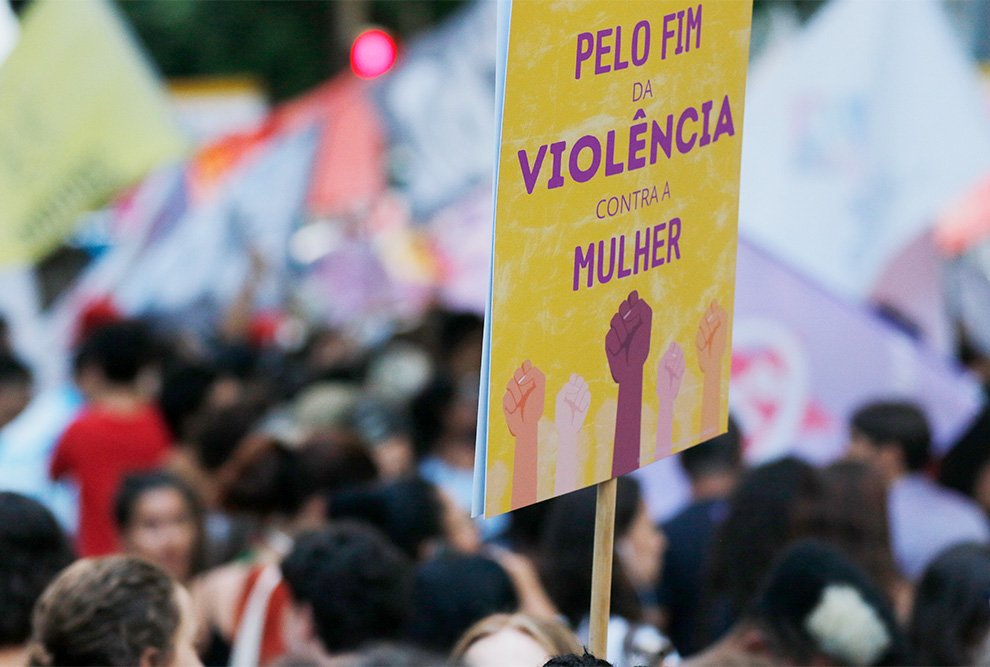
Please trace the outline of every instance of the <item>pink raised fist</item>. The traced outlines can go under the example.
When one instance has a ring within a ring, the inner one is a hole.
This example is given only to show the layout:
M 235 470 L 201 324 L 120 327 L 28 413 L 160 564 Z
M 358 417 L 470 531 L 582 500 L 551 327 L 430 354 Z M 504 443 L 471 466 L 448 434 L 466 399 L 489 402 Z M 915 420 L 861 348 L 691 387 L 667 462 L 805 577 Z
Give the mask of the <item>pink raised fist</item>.
M 613 380 L 621 385 L 630 380 L 642 382 L 642 367 L 649 355 L 652 318 L 652 310 L 646 302 L 639 298 L 637 292 L 633 291 L 620 305 L 616 314 L 612 317 L 610 329 L 605 338 L 606 352 Z
M 658 363 L 657 372 L 657 395 L 662 403 L 672 403 L 679 391 L 685 367 L 685 360 L 683 351 L 677 342 L 672 342 Z
M 591 401 L 588 383 L 578 374 L 573 374 L 558 394 L 556 400 L 555 423 L 559 434 L 563 435 L 576 436 L 583 426 Z
M 707 375 L 714 371 L 720 371 L 722 358 L 725 351 L 727 339 L 728 318 L 724 309 L 714 299 L 701 319 L 696 337 L 696 344 L 698 351 L 699 365 L 703 373 Z
M 513 436 L 518 437 L 522 434 L 536 431 L 537 425 L 543 414 L 545 397 L 545 375 L 527 359 L 515 372 L 513 378 L 509 380 L 503 400 L 503 409 L 510 432 Z

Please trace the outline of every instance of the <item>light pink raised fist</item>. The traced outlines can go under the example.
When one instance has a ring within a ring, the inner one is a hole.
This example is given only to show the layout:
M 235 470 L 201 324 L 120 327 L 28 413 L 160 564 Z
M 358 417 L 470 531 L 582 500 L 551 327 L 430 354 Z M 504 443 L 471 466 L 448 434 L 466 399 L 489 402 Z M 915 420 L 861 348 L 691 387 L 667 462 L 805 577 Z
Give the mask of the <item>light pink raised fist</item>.
M 661 402 L 672 403 L 679 391 L 685 368 L 685 360 L 682 348 L 676 342 L 672 342 L 658 363 L 657 372 L 657 395 Z
M 536 431 L 538 423 L 543 414 L 545 397 L 545 375 L 527 359 L 514 373 L 513 377 L 509 380 L 503 400 L 503 409 L 510 432 L 515 438 L 524 433 Z
M 591 399 L 588 384 L 580 375 L 573 374 L 558 394 L 556 400 L 555 423 L 559 433 L 576 436 L 583 426 L 590 404 Z

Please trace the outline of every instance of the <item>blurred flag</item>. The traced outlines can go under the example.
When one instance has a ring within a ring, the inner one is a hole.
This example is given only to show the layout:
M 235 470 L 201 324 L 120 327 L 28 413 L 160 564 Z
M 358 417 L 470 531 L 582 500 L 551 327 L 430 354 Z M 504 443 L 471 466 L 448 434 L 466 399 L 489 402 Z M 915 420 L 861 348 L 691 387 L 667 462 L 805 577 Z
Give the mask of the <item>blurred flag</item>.
M 867 402 L 880 399 L 907 399 L 920 405 L 931 421 L 935 455 L 944 454 L 976 416 L 984 401 L 978 381 L 873 313 L 862 304 L 829 293 L 741 238 L 738 248 L 730 398 L 730 410 L 744 434 L 746 461 L 758 464 L 790 453 L 815 463 L 828 463 L 843 455 L 848 441 L 848 421 L 853 412 Z M 689 499 L 689 487 L 675 457 L 667 458 L 638 471 L 654 518 L 667 518 Z
M 19 34 L 19 24 L 7 0 L 0 0 L 0 67 L 15 47 Z
M 163 89 L 111 5 L 103 0 L 36 0 L 24 14 L 19 42 L 0 71 L 0 262 L 39 258 L 65 238 L 80 212 L 101 205 L 117 191 L 139 179 L 150 167 L 181 156 L 187 146 L 171 115 Z
M 835 0 L 825 5 L 800 35 L 768 53 L 751 73 L 746 105 L 740 210 L 740 232 L 830 289 L 859 300 L 867 297 L 890 261 L 929 227 L 943 204 L 973 185 L 990 167 L 990 130 L 977 71 L 949 24 L 944 8 L 932 0 L 906 0 L 902 2 L 859 2 L 855 0 Z

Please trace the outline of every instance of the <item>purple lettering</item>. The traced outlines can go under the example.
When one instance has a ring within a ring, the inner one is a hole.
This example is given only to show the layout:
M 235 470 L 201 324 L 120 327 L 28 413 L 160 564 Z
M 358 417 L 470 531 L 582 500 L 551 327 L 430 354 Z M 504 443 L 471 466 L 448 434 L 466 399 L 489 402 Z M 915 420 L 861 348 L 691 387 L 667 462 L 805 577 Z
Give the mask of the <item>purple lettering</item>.
M 651 264 L 651 268 L 655 268 L 661 266 L 665 263 L 664 257 L 658 255 L 659 251 L 663 248 L 665 242 L 661 234 L 666 228 L 666 223 L 660 223 L 653 228 L 654 239 L 653 246 L 653 252 Z
M 667 116 L 666 132 L 663 131 L 657 121 L 652 121 L 651 144 L 651 157 L 650 164 L 652 165 L 656 163 L 658 156 L 657 147 L 662 148 L 668 159 L 671 157 L 672 148 L 673 126 L 673 114 Z
M 593 52 L 593 35 L 590 33 L 580 33 L 577 37 L 576 62 L 575 79 L 581 79 L 581 72 L 582 62 L 590 57 Z
M 632 62 L 635 66 L 640 66 L 644 64 L 648 58 L 650 47 L 650 22 L 643 20 L 636 24 L 633 34 L 631 54 Z M 645 32 L 645 36 L 643 39 L 643 48 L 642 55 L 639 55 L 640 37 L 641 32 Z
M 523 150 L 518 151 L 518 156 L 524 181 L 528 194 L 532 194 L 534 188 L 546 153 L 547 145 L 542 145 L 539 150 L 535 162 L 535 166 L 530 167 L 527 152 Z
M 605 175 L 608 176 L 619 174 L 623 172 L 624 166 L 622 162 L 614 163 L 615 141 L 615 130 L 610 130 L 607 135 L 606 152 Z
M 611 242 L 609 270 L 606 276 L 603 271 L 604 259 L 604 241 L 599 241 L 598 250 L 598 269 L 597 274 L 599 283 L 602 284 L 609 282 L 612 278 L 615 266 L 616 242 L 615 237 L 612 237 Z
M 726 133 L 733 137 L 734 133 L 734 127 L 728 95 L 726 95 L 723 101 L 712 141 L 716 141 L 722 133 Z
M 597 31 L 596 35 L 597 39 L 596 50 L 596 60 L 595 75 L 609 72 L 612 68 L 607 64 L 603 64 L 603 56 L 612 50 L 603 44 L 604 38 L 609 36 L 612 32 L 611 28 Z
M 674 217 L 669 222 L 667 244 L 667 262 L 671 262 L 671 256 L 672 252 L 676 254 L 676 259 L 680 259 L 679 242 L 678 244 L 681 228 L 681 221 L 679 217 Z
M 692 31 L 694 28 L 696 40 L 695 49 L 700 48 L 701 28 L 702 5 L 700 3 L 697 8 L 697 12 L 693 13 L 690 7 L 687 11 L 687 22 L 686 24 L 687 36 L 685 41 L 688 52 L 691 47 L 690 43 Z
M 566 147 L 566 141 L 553 142 L 550 146 L 550 152 L 553 157 L 553 172 L 551 177 L 548 182 L 548 189 L 560 188 L 565 182 L 562 174 L 562 156 L 563 152 Z
M 703 124 L 702 136 L 699 142 L 699 146 L 707 146 L 711 141 L 711 136 L 709 133 L 709 124 L 710 112 L 713 105 L 713 101 L 707 101 L 702 104 Z
M 646 163 L 646 156 L 639 156 L 638 153 L 645 148 L 646 142 L 645 138 L 640 138 L 648 127 L 647 123 L 640 123 L 630 127 L 630 135 L 628 151 L 628 168 L 630 171 L 644 167 Z
M 624 257 L 625 235 L 621 235 L 619 239 L 618 267 L 617 278 L 623 278 L 632 274 L 632 270 L 624 267 Z
M 576 141 L 571 150 L 569 157 L 569 170 L 572 180 L 579 183 L 584 183 L 591 179 L 595 174 L 600 166 L 601 158 L 601 146 L 599 140 L 592 135 L 585 135 Z M 592 152 L 592 162 L 588 169 L 584 170 L 580 169 L 578 162 L 581 151 L 588 147 Z
M 580 246 L 575 248 L 574 278 L 573 283 L 573 290 L 578 291 L 580 282 L 580 272 L 582 268 L 587 268 L 587 287 L 593 287 L 594 243 L 592 242 L 588 247 L 587 253 L 583 253 Z
M 667 40 L 675 35 L 675 31 L 667 29 L 668 22 L 672 21 L 676 18 L 676 14 L 672 14 L 664 15 L 663 24 L 661 58 L 662 60 L 666 58 L 667 48 Z
M 689 141 L 685 142 L 683 138 L 683 128 L 687 119 L 698 121 L 698 116 L 697 111 L 692 107 L 688 107 L 682 113 L 678 121 L 677 136 L 677 148 L 683 154 L 688 153 L 693 147 L 697 138 L 697 132 L 693 133 Z
M 630 62 L 621 60 L 621 27 L 616 27 L 615 32 L 615 57 L 613 67 L 613 71 L 617 71 L 628 68 Z
M 649 269 L 650 227 L 647 227 L 644 236 L 644 244 L 640 246 L 640 238 L 641 234 L 640 230 L 636 230 L 636 236 L 633 274 L 638 273 L 640 264 L 640 257 L 642 257 L 643 270 L 645 271 Z

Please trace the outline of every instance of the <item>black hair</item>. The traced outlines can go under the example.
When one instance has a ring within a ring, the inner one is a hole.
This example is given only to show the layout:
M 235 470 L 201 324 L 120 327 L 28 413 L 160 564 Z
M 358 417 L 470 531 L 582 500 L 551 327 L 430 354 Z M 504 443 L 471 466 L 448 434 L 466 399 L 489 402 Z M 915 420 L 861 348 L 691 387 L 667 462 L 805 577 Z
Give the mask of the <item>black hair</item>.
M 20 360 L 15 356 L 8 353 L 0 352 L 0 384 L 10 384 L 29 385 L 32 381 L 32 375 L 30 369 Z
M 438 651 L 449 652 L 460 637 L 476 622 L 492 614 L 515 612 L 518 606 L 517 593 L 510 577 L 498 563 L 486 557 L 450 552 L 419 566 L 415 576 L 414 593 L 414 612 L 408 631 L 408 638 L 415 643 Z
M 807 488 L 814 473 L 811 465 L 793 457 L 785 457 L 747 471 L 730 497 L 728 515 L 716 531 L 704 572 L 698 639 L 701 645 L 708 645 L 724 633 L 756 592 L 773 559 L 789 540 L 791 531 L 791 518 L 800 489 Z
M 216 471 L 226 463 L 239 444 L 257 423 L 263 412 L 263 407 L 252 402 L 242 402 L 213 412 L 205 416 L 193 436 L 195 449 L 200 463 L 209 471 Z
M 456 385 L 452 379 L 443 375 L 438 375 L 413 398 L 410 407 L 414 448 L 418 459 L 428 455 L 445 432 L 444 418 L 456 396 Z
M 866 437 L 873 446 L 896 445 L 902 451 L 906 467 L 911 471 L 921 470 L 928 464 L 930 455 L 931 433 L 928 421 L 920 408 L 912 403 L 896 401 L 880 401 L 863 406 L 854 413 L 850 421 L 852 429 Z
M 576 627 L 587 614 L 590 607 L 595 515 L 596 511 L 596 488 L 588 487 L 554 499 L 542 534 L 538 565 L 541 580 L 548 594 L 561 613 Z M 634 587 L 626 575 L 618 558 L 613 558 L 611 603 L 613 613 L 632 622 L 639 621 L 642 612 Z M 629 530 L 638 512 L 641 500 L 640 488 L 635 479 L 625 476 L 617 478 L 615 521 L 615 539 L 616 543 Z
M 974 652 L 990 630 L 990 547 L 984 544 L 964 543 L 945 550 L 928 565 L 915 591 L 914 606 L 909 632 L 910 640 L 921 665 L 953 665 L 976 664 L 977 658 Z
M 210 388 L 216 379 L 217 373 L 208 366 L 200 364 L 182 363 L 167 368 L 164 373 L 158 399 L 159 406 L 174 440 L 185 440 L 189 435 L 187 421 L 202 407 Z
M 687 449 L 680 453 L 680 461 L 683 468 L 691 479 L 696 480 L 712 474 L 735 471 L 739 470 L 742 464 L 741 434 L 735 420 L 730 416 L 728 422 L 728 429 L 726 433 Z
M 612 667 L 612 664 L 603 659 L 597 657 L 585 650 L 583 655 L 569 654 L 551 657 L 542 667 Z
M 341 522 L 321 530 L 303 534 L 296 540 L 293 550 L 282 562 L 281 571 L 295 601 L 311 606 L 316 631 L 325 649 L 331 654 L 355 649 L 369 641 L 398 639 L 411 612 L 412 571 L 408 559 L 378 531 L 372 527 L 355 523 Z
M 891 607 L 884 595 L 868 576 L 832 546 L 817 540 L 809 539 L 794 543 L 776 558 L 757 596 L 744 613 L 742 622 L 755 624 L 769 635 L 771 650 L 792 664 L 811 664 L 817 655 L 824 655 L 841 664 L 904 665 L 912 662 L 908 646 Z M 814 637 L 808 623 L 830 587 L 852 588 L 882 624 L 886 641 L 879 637 L 871 657 L 866 655 L 852 656 L 842 654 L 846 647 L 832 645 L 828 639 Z
M 85 339 L 76 352 L 74 366 L 77 373 L 90 366 L 96 366 L 108 381 L 117 384 L 132 384 L 144 367 L 152 361 L 154 345 L 151 335 L 145 323 L 135 320 L 127 320 L 105 325 L 95 330 Z
M 443 534 L 442 516 L 443 506 L 436 487 L 421 478 L 414 477 L 377 485 L 352 486 L 330 494 L 327 513 L 331 519 L 347 518 L 365 521 L 379 528 L 411 559 L 417 560 L 421 557 L 424 545 Z
M 69 542 L 52 514 L 37 501 L 16 493 L 2 491 L 0 495 L 0 611 L 0 648 L 24 644 L 30 636 L 32 609 L 44 590 L 60 571 L 74 560 L 75 556 Z

